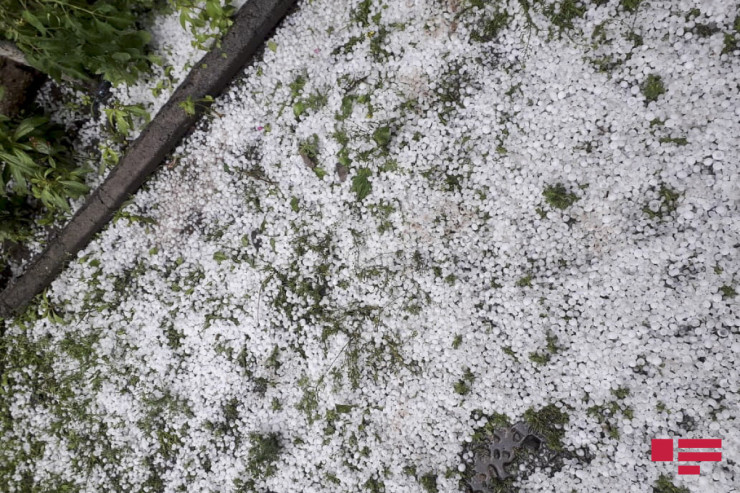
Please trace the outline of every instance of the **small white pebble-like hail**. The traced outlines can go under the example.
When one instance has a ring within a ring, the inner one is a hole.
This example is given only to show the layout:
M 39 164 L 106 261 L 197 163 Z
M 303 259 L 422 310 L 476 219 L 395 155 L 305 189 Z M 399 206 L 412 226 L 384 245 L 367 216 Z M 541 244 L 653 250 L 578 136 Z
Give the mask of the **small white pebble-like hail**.
M 642 2 L 633 14 L 617 0 L 590 3 L 564 34 L 545 13 L 549 0 L 526 12 L 518 2 L 502 3 L 510 18 L 493 42 L 470 41 L 477 20 L 458 13 L 470 2 L 430 0 L 371 1 L 367 24 L 356 20 L 360 1 L 306 0 L 276 31 L 263 55 L 216 102 L 215 111 L 177 150 L 178 164 L 160 170 L 135 197 L 131 210 L 154 221 L 120 220 L 110 225 L 53 284 L 51 298 L 64 322 L 44 320 L 10 328 L 7 336 L 53 353 L 49 374 L 74 390 L 60 402 L 35 395 L 35 369 L 11 374 L 12 426 L 1 430 L 9 445 L 0 458 L 23 457 L 8 488 L 19 492 L 23 473 L 42 485 L 70 483 L 76 491 L 231 491 L 251 480 L 257 491 L 354 492 L 382 484 L 387 492 L 425 492 L 416 477 L 436 473 L 438 491 L 455 492 L 464 473 L 463 447 L 481 425 L 473 411 L 521 420 L 526 410 L 554 404 L 569 416 L 562 445 L 573 454 L 558 471 L 536 470 L 518 480 L 521 491 L 647 491 L 660 474 L 675 475 L 675 465 L 649 461 L 650 438 L 723 438 L 727 457 L 740 447 L 738 373 L 740 207 L 740 52 L 725 49 L 725 34 L 732 36 L 737 6 L 729 1 Z M 702 476 L 673 478 L 693 491 L 733 491 L 739 476 L 726 462 L 702 464 Z M 281 436 L 282 450 L 268 473 L 252 468 L 254 434 Z M 184 39 L 172 18 L 155 25 L 158 47 Z M 307 166 L 298 148 L 318 136 L 318 171 Z M 143 84 L 118 98 L 159 105 Z M 562 185 L 570 203 L 557 208 L 542 193 Z M 618 388 L 630 390 L 611 417 L 592 412 L 617 401 Z M 175 46 L 169 55 L 177 68 L 197 55 Z M 646 79 L 658 75 L 664 91 L 655 98 L 647 96 Z M 351 160 L 346 182 L 334 172 L 344 151 Z M 294 103 L 323 95 L 325 103 L 299 111 Z M 369 170 L 370 193 L 358 201 L 363 170 Z M 392 135 L 384 150 L 373 134 L 385 126 Z M 718 27 L 710 36 L 695 34 L 698 23 Z M 386 31 L 381 54 L 372 41 Z M 78 355 L 75 344 L 91 347 L 90 354 Z M 467 394 L 456 389 L 471 374 Z

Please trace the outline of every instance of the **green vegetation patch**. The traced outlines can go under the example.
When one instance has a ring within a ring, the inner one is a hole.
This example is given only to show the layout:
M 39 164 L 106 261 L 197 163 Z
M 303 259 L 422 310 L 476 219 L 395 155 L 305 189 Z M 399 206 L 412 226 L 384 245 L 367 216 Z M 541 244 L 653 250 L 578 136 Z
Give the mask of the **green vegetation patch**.
M 369 179 L 372 175 L 372 171 L 367 168 L 360 168 L 352 179 L 352 190 L 356 195 L 358 201 L 364 200 L 372 191 L 372 184 Z
M 656 101 L 662 95 L 666 93 L 666 90 L 662 78 L 656 74 L 649 74 L 641 86 L 641 91 L 647 103 Z
M 543 11 L 544 15 L 549 18 L 552 23 L 561 31 L 574 29 L 573 21 L 579 18 L 583 18 L 587 10 L 584 3 L 576 0 L 564 0 L 560 2 L 548 5 Z
M 565 411 L 553 404 L 550 404 L 536 411 L 533 407 L 524 412 L 524 420 L 530 427 L 534 431 L 543 436 L 548 447 L 554 451 L 563 451 L 562 439 L 565 433 L 564 427 L 569 421 L 569 416 Z
M 563 210 L 569 207 L 580 199 L 573 193 L 568 191 L 562 183 L 556 183 L 558 184 L 546 186 L 542 194 L 546 203 L 555 208 Z
M 669 476 L 661 474 L 654 484 L 653 487 L 653 493 L 692 493 L 689 489 L 685 487 L 678 487 L 674 485 Z

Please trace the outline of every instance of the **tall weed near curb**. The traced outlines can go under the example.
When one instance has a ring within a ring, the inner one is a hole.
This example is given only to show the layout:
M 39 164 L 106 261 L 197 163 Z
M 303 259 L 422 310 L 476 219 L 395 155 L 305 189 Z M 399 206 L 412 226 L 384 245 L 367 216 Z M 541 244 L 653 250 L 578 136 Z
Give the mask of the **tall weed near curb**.
M 136 81 L 140 74 L 148 71 L 150 64 L 158 62 L 158 58 L 147 53 L 146 47 L 152 36 L 137 25 L 137 13 L 152 7 L 151 0 L 104 0 L 91 3 L 84 0 L 57 0 L 53 1 L 33 0 L 0 0 L 0 31 L 26 55 L 27 62 L 32 66 L 58 80 L 63 78 L 87 81 L 99 76 L 115 85 L 122 83 L 130 84 Z
M 152 35 L 141 27 L 140 15 L 164 5 L 178 12 L 183 29 L 188 29 L 193 35 L 193 47 L 207 49 L 213 39 L 218 44 L 220 37 L 233 23 L 232 19 L 235 9 L 228 0 L 208 0 L 203 4 L 196 0 L 158 0 L 99 0 L 92 2 L 84 0 L 0 0 L 0 32 L 23 52 L 30 65 L 58 80 L 65 79 L 88 81 L 101 77 L 114 85 L 135 83 L 141 74 L 148 72 L 151 65 L 161 63 L 160 59 L 146 50 Z
M 40 224 L 49 223 L 57 213 L 70 211 L 68 199 L 80 197 L 89 191 L 83 180 L 86 170 L 73 164 L 64 129 L 50 123 L 45 116 L 30 116 L 16 123 L 4 116 L 0 115 L 0 225 L 0 240 L 9 239 L 15 241 L 23 238 L 24 222 L 30 220 L 28 199 L 33 198 L 41 204 L 45 214 Z

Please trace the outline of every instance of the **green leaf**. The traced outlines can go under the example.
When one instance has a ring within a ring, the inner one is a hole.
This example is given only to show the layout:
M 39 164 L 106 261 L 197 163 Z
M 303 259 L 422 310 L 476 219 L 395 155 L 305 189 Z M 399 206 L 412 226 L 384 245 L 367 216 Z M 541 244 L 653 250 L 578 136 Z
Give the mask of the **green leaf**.
M 52 204 L 58 208 L 65 211 L 69 212 L 70 208 L 68 202 L 62 197 L 55 193 L 51 193 L 52 200 Z M 50 209 L 54 209 L 54 207 L 49 207 Z
M 15 170 L 26 175 L 31 175 L 38 166 L 30 158 L 26 153 L 16 148 L 13 155 L 2 151 L 0 151 L 0 160 L 4 161 L 10 165 L 11 171 Z
M 30 117 L 25 119 L 20 122 L 14 133 L 13 138 L 14 140 L 18 140 L 34 131 L 35 129 L 48 122 L 48 118 L 41 116 L 36 117 Z
M 222 13 L 222 9 L 218 1 L 209 0 L 206 4 L 206 12 L 211 19 L 216 19 L 220 17 Z
M 356 193 L 357 200 L 361 201 L 371 193 L 372 189 L 372 185 L 369 179 L 373 172 L 367 168 L 360 168 L 352 180 L 352 185 L 351 189 Z
M 195 115 L 196 111 L 195 110 L 195 104 L 190 95 L 186 100 L 179 103 L 178 106 L 184 110 L 187 115 L 191 116 Z
M 48 144 L 50 143 L 44 140 L 32 138 L 32 148 L 36 151 L 42 154 L 49 155 L 49 156 L 53 153 L 54 149 Z M 50 156 L 49 158 L 50 162 L 54 162 L 53 161 Z
M 131 59 L 131 55 L 125 52 L 116 52 L 118 53 L 114 53 L 111 55 L 114 60 L 121 62 L 125 62 Z
M 383 148 L 383 149 L 387 148 L 391 138 L 391 129 L 387 126 L 383 126 L 375 130 L 373 134 L 373 139 L 379 147 Z
M 24 9 L 21 14 L 23 19 L 30 24 L 39 31 L 43 36 L 47 33 L 46 29 L 38 18 L 28 10 Z
M 77 196 L 85 194 L 89 191 L 89 187 L 82 183 L 74 181 L 66 180 L 61 180 L 60 182 L 64 187 L 68 191 Z
M 141 105 L 129 105 L 124 107 L 127 112 L 135 116 L 142 118 L 147 122 L 149 122 L 151 118 L 149 112 Z
M 293 106 L 293 111 L 296 118 L 298 118 L 304 113 L 306 109 L 306 104 L 301 101 L 297 101 Z
M 278 45 L 273 41 L 271 40 L 267 42 L 267 46 L 272 52 L 276 52 Z

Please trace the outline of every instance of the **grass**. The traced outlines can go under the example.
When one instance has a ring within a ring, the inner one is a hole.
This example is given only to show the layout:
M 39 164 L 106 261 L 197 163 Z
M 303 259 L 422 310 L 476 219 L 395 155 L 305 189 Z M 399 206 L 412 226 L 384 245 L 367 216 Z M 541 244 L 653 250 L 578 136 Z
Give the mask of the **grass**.
M 306 77 L 303 75 L 298 75 L 289 85 L 291 92 L 291 98 L 294 99 L 298 98 L 302 93 L 307 81 Z
M 471 81 L 470 75 L 466 73 L 461 73 L 462 64 L 459 62 L 453 62 L 440 79 L 436 91 L 437 102 L 440 108 L 439 113 L 439 117 L 441 122 L 446 125 L 448 121 L 449 116 L 455 109 L 463 106 L 462 100 L 465 88 L 470 85 Z
M 719 292 L 723 293 L 722 294 L 723 299 L 731 299 L 736 297 L 738 293 L 737 292 L 732 286 L 728 285 L 724 285 L 719 288 Z
M 371 55 L 375 61 L 384 61 L 390 56 L 389 52 L 383 48 L 390 32 L 385 26 L 381 26 L 375 34 L 371 38 L 369 45 Z
M 517 356 L 515 351 L 509 346 L 502 347 L 502 352 L 511 357 L 516 361 L 518 362 L 519 360 Z
M 430 493 L 438 493 L 437 479 L 437 475 L 433 473 L 428 473 L 423 476 L 418 480 L 425 492 Z
M 529 359 L 536 364 L 541 365 L 545 365 L 551 360 L 551 356 L 557 353 L 561 348 L 557 345 L 558 337 L 551 333 L 548 333 L 546 337 L 546 346 L 545 351 L 541 352 L 533 352 L 529 354 Z
M 649 74 L 641 86 L 641 91 L 645 99 L 646 103 L 655 102 L 662 95 L 666 93 L 665 87 L 661 77 L 655 74 Z
M 643 212 L 648 215 L 649 218 L 654 219 L 661 219 L 673 213 L 678 208 L 678 200 L 681 195 L 680 193 L 663 184 L 658 193 L 658 197 L 660 201 L 660 205 L 657 211 L 652 210 L 649 206 L 642 207 Z
M 630 392 L 626 387 L 621 387 L 611 392 L 618 399 L 601 405 L 596 405 L 592 406 L 587 409 L 587 415 L 595 417 L 598 423 L 601 424 L 604 431 L 608 437 L 615 440 L 619 439 L 619 432 L 618 421 L 620 413 L 625 418 L 631 420 L 634 418 L 634 412 L 632 408 L 618 401 L 622 400 L 628 396 Z
M 740 49 L 740 43 L 734 34 L 726 33 L 724 35 L 723 48 L 721 52 L 722 55 L 727 54 L 731 54 L 739 49 Z
M 462 337 L 462 336 L 458 334 L 454 336 L 452 344 L 453 349 L 458 349 L 462 343 L 463 338 Z
M 495 430 L 511 426 L 511 421 L 507 415 L 495 412 L 489 415 L 485 415 L 481 411 L 477 410 L 472 413 L 473 420 L 479 421 L 484 418 L 486 421 L 483 426 L 478 427 L 473 434 L 473 443 L 479 443 L 487 439 L 492 436 Z
M 475 28 L 471 30 L 470 39 L 472 41 L 480 43 L 490 42 L 497 38 L 501 31 L 508 26 L 511 16 L 506 10 L 499 10 L 498 8 L 489 16 L 485 16 L 479 20 Z
M 642 2 L 642 0 L 620 0 L 620 4 L 627 12 L 631 13 L 635 13 L 638 9 L 640 5 Z
M 659 139 L 660 144 L 661 143 L 670 143 L 674 144 L 678 146 L 684 146 L 688 144 L 688 140 L 684 137 L 675 138 L 669 137 L 664 137 Z
M 239 478 L 234 481 L 235 491 L 240 493 L 244 493 L 256 491 L 255 484 L 255 480 L 272 476 L 276 471 L 274 463 L 279 457 L 283 450 L 282 440 L 279 434 L 275 433 L 260 434 L 258 433 L 253 433 L 248 436 L 252 444 L 244 473 L 245 479 Z
M 583 18 L 587 9 L 582 3 L 575 0 L 564 0 L 558 4 L 554 3 L 549 5 L 543 10 L 544 15 L 549 18 L 553 25 L 557 26 L 560 32 L 573 29 L 574 27 L 573 21 L 578 18 Z
M 532 287 L 532 283 L 533 277 L 531 274 L 528 274 L 516 281 L 515 286 L 520 287 Z
M 457 394 L 461 395 L 465 395 L 469 394 L 472 388 L 472 383 L 474 382 L 475 378 L 472 372 L 469 368 L 465 368 L 462 378 L 454 384 L 454 390 Z
M 612 391 L 612 393 L 616 398 L 621 400 L 626 398 L 630 393 L 630 392 L 629 388 L 625 387 L 620 387 Z
M 569 207 L 580 199 L 572 192 L 568 192 L 565 186 L 561 183 L 556 183 L 558 184 L 546 186 L 542 194 L 546 203 L 552 207 L 563 210 Z
M 369 26 L 370 22 L 370 13 L 372 4 L 372 0 L 362 0 L 351 12 L 351 20 L 359 24 L 363 27 Z
M 551 355 L 546 353 L 538 352 L 533 352 L 529 354 L 529 359 L 536 364 L 542 366 L 548 363 L 551 359 Z

